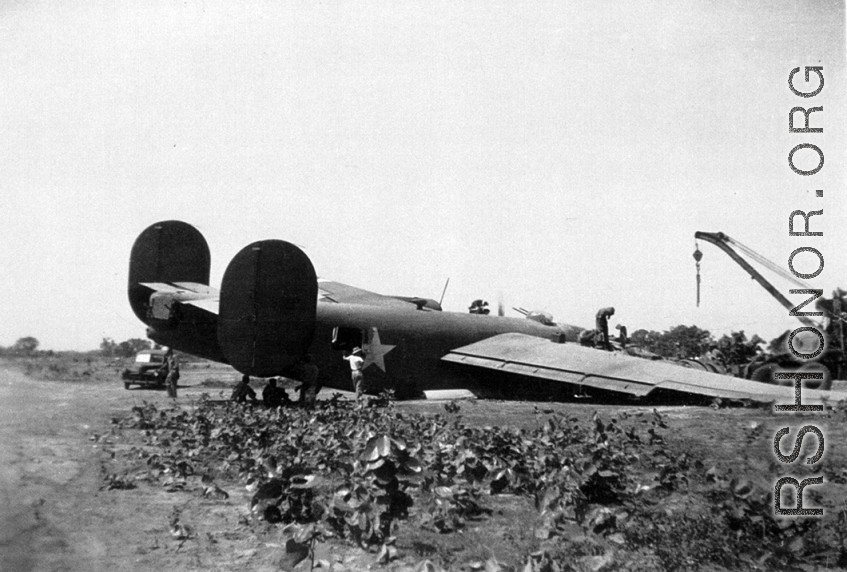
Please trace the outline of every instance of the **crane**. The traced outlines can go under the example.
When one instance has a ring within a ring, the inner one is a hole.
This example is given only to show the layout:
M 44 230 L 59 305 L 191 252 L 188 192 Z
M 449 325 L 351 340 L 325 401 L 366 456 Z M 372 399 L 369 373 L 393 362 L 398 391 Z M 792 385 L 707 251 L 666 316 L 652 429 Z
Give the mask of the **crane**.
M 778 265 L 736 240 L 721 232 L 710 232 L 696 231 L 694 240 L 703 240 L 714 245 L 723 251 L 744 270 L 785 308 L 790 312 L 798 305 L 791 302 L 754 268 L 749 262 L 739 255 L 736 249 L 742 252 L 755 261 L 803 289 L 812 289 L 812 287 Z M 839 295 L 834 295 L 832 302 L 832 311 L 824 304 L 817 303 L 817 308 L 825 314 L 832 322 L 838 324 L 838 337 L 841 348 L 828 350 L 817 360 L 827 372 L 827 377 L 831 376 L 830 369 L 835 370 L 838 376 L 842 373 L 844 362 L 844 320 L 841 313 L 841 301 Z M 772 372 L 779 367 L 786 367 L 793 361 L 790 354 L 785 353 L 774 356 L 761 364 L 757 364 L 757 369 L 751 372 L 750 378 L 760 381 L 770 380 Z M 700 283 L 699 268 L 702 255 L 695 242 L 694 258 L 697 264 L 697 300 L 699 305 Z M 794 316 L 805 326 L 819 328 L 819 325 L 805 316 Z M 831 382 L 830 378 L 821 383 L 821 389 L 828 389 Z
M 732 248 L 737 248 L 759 263 L 804 289 L 812 289 L 809 285 L 758 253 L 725 234 L 721 232 L 716 233 L 697 231 L 695 235 L 695 239 L 703 240 L 715 245 L 723 251 L 738 264 L 785 308 L 791 312 L 797 305 L 791 302 L 768 281 L 751 265 Z M 796 316 L 805 326 L 816 327 L 816 323 L 804 316 Z M 699 266 L 699 260 L 702 256 L 698 247 L 694 254 Z M 698 273 L 698 303 L 699 301 L 699 271 Z

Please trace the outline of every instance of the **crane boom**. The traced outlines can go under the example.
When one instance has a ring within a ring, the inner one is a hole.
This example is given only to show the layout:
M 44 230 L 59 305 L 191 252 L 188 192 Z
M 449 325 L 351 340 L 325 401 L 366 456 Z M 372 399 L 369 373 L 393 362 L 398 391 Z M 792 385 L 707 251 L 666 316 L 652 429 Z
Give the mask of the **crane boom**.
M 703 240 L 716 246 L 727 254 L 734 261 L 740 266 L 784 307 L 790 312 L 796 307 L 753 267 L 736 252 L 731 245 L 736 242 L 725 234 L 721 232 L 713 233 L 709 232 L 697 231 L 695 234 L 695 239 Z M 814 327 L 817 325 L 811 320 L 802 316 L 796 316 L 800 322 L 807 326 Z

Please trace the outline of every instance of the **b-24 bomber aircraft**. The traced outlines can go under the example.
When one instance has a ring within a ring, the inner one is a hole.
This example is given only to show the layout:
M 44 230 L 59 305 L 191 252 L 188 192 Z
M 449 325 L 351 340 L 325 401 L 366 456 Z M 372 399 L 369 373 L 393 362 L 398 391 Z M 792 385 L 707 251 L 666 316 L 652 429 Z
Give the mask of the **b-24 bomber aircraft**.
M 154 342 L 203 358 L 227 364 L 244 374 L 262 378 L 293 375 L 301 358 L 308 352 L 319 369 L 322 386 L 351 391 L 349 366 L 342 356 L 357 346 L 365 351 L 364 373 L 369 393 L 392 390 L 397 398 L 416 398 L 437 390 L 464 389 L 479 397 L 540 400 L 567 400 L 575 396 L 617 400 L 625 397 L 694 402 L 719 398 L 793 402 L 792 388 L 759 383 L 581 346 L 576 341 L 581 328 L 564 324 L 550 324 L 530 319 L 443 311 L 437 301 L 425 298 L 381 295 L 329 280 L 318 279 L 310 259 L 299 247 L 281 240 L 261 240 L 244 247 L 227 266 L 219 290 L 209 286 L 211 259 L 208 243 L 194 226 L 175 220 L 152 224 L 137 237 L 130 255 L 128 294 L 133 313 L 148 326 L 147 335 Z M 806 390 L 803 402 L 847 397 Z

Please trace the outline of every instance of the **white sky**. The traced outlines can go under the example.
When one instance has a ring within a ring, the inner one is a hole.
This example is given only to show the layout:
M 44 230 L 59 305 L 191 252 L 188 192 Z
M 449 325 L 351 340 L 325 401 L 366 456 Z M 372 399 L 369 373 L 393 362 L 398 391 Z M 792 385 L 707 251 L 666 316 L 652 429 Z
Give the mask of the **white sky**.
M 637 1 L 622 3 L 592 2 L 292 2 L 3 2 L 0 12 L 0 346 L 32 334 L 48 349 L 95 349 L 105 335 L 120 340 L 145 334 L 126 301 L 127 260 L 134 238 L 159 219 L 182 219 L 200 228 L 212 248 L 212 283 L 217 286 L 230 258 L 247 243 L 266 238 L 282 238 L 303 246 L 321 276 L 383 293 L 439 298 L 449 276 L 444 308 L 465 311 L 473 298 L 550 311 L 557 320 L 591 327 L 597 308 L 613 304 L 630 331 L 696 324 L 718 335 L 740 329 L 769 339 L 799 324 L 722 252 L 702 242 L 702 304 L 695 308 L 694 231 L 723 231 L 782 265 L 798 246 L 817 246 L 826 258 L 825 271 L 810 283 L 826 290 L 847 285 L 845 170 L 845 4 L 834 1 Z M 825 167 L 814 177 L 798 177 L 787 167 L 788 150 L 802 142 L 816 143 L 826 153 Z M 822 64 L 826 88 L 814 99 L 796 98 L 786 87 L 791 68 Z M 787 238 L 787 215 L 793 210 L 824 209 L 823 238 Z M 795 105 L 824 106 L 811 120 L 824 134 L 788 134 L 788 110 Z

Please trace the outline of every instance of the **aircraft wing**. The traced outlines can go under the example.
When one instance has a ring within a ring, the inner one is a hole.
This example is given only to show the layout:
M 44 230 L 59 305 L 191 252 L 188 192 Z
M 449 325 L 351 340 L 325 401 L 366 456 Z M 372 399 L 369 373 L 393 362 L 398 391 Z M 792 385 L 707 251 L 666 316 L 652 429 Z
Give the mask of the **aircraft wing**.
M 390 306 L 406 309 L 410 309 L 410 302 L 393 297 L 386 296 L 330 280 L 318 279 L 318 301 L 323 302 L 355 304 L 377 306 Z M 155 291 L 171 294 L 178 302 L 194 306 L 216 315 L 218 314 L 219 302 L 220 295 L 218 289 L 202 284 L 187 282 L 166 283 L 162 282 L 148 282 L 140 284 Z
M 330 280 L 322 279 L 318 279 L 318 299 L 319 303 L 331 302 L 332 303 L 342 303 L 377 306 L 392 306 L 407 309 L 410 307 L 410 303 L 394 297 L 386 296 Z
M 645 360 L 614 352 L 601 351 L 571 343 L 563 344 L 523 334 L 506 333 L 455 349 L 442 357 L 444 361 L 545 379 L 639 397 L 645 396 L 655 390 L 667 390 L 681 393 L 728 399 L 747 399 L 760 402 L 775 402 L 788 405 L 794 402 L 794 388 L 756 382 L 683 367 L 667 362 Z M 804 389 L 802 403 L 807 404 L 824 400 L 835 401 L 847 398 L 847 392 Z
M 344 303 L 383 306 L 393 306 L 405 308 L 409 308 L 409 303 L 395 298 L 389 297 L 330 280 L 318 279 L 318 302 Z M 179 302 L 197 307 L 213 314 L 217 315 L 219 307 L 219 290 L 206 285 L 186 282 L 171 283 L 157 282 L 150 282 L 141 284 L 155 291 L 173 295 Z

